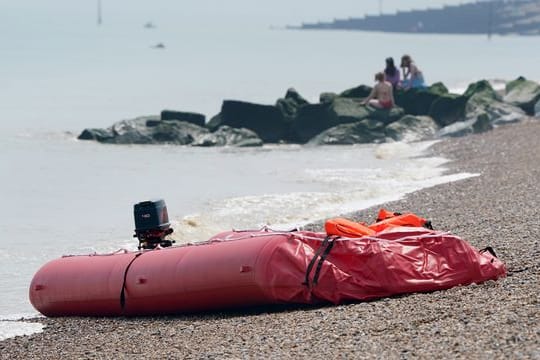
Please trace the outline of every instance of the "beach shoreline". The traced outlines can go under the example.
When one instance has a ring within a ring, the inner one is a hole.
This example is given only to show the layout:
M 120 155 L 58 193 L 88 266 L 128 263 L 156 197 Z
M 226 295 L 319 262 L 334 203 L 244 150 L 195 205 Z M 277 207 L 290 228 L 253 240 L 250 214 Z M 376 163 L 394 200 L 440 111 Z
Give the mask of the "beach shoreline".
M 540 200 L 536 178 L 540 178 L 540 120 L 529 119 L 516 124 L 504 126 L 485 133 L 444 140 L 436 144 L 429 150 L 432 155 L 441 155 L 451 160 L 446 166 L 452 172 L 480 173 L 480 176 L 428 188 L 406 195 L 403 199 L 350 214 L 349 218 L 370 222 L 382 206 L 395 211 L 416 213 L 431 220 L 435 228 L 451 232 L 468 241 L 477 248 L 492 246 L 509 271 L 508 277 L 498 281 L 430 293 L 414 294 L 337 306 L 311 307 L 297 306 L 206 314 L 143 318 L 37 318 L 29 321 L 44 323 L 44 333 L 16 337 L 0 341 L 0 359 L 104 358 L 412 358 L 430 358 L 437 354 L 452 358 L 540 358 L 540 321 L 538 295 L 540 291 L 539 241 L 540 225 L 537 219 Z

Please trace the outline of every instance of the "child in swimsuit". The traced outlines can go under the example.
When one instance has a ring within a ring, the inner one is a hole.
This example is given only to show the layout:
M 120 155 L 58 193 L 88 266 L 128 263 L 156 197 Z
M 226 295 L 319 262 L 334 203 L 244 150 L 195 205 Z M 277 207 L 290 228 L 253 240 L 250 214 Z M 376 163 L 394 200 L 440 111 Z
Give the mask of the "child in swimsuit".
M 396 66 L 394 65 L 394 61 L 392 57 L 389 57 L 385 59 L 386 65 L 384 72 L 386 81 L 390 82 L 394 88 L 395 89 L 397 88 L 400 83 L 400 72 Z
M 395 103 L 393 95 L 393 88 L 391 83 L 385 80 L 385 76 L 383 72 L 380 72 L 375 75 L 375 79 L 377 83 L 368 97 L 362 101 L 362 104 L 368 104 L 374 107 L 381 109 L 391 109 Z

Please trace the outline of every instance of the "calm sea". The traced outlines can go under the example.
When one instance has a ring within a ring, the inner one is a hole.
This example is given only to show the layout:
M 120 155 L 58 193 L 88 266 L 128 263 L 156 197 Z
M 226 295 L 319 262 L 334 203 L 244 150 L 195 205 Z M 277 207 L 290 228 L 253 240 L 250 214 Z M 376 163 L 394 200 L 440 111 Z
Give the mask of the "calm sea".
M 36 314 L 27 299 L 28 285 L 35 271 L 47 261 L 65 254 L 114 251 L 120 248 L 134 249 L 132 204 L 146 199 L 165 198 L 178 242 L 200 241 L 223 229 L 260 227 L 288 228 L 384 202 L 421 188 L 470 176 L 466 174 L 443 175 L 444 158 L 421 158 L 429 143 L 339 147 L 266 146 L 258 149 L 202 149 L 168 146 L 115 146 L 76 141 L 76 135 L 86 127 L 107 127 L 116 121 L 141 115 L 157 114 L 163 109 L 203 112 L 208 118 L 219 112 L 222 99 L 236 99 L 271 104 L 292 86 L 313 103 L 323 91 L 339 92 L 362 83 L 371 84 L 373 73 L 381 69 L 385 57 L 411 53 L 425 73 L 428 82 L 442 81 L 455 91 L 478 79 L 513 79 L 520 75 L 540 81 L 538 38 L 465 36 L 422 36 L 356 32 L 286 31 L 283 26 L 377 12 L 377 5 L 358 5 L 358 0 L 332 5 L 322 1 L 300 1 L 290 4 L 282 0 L 259 4 L 243 1 L 154 1 L 102 1 L 102 24 L 97 26 L 96 2 L 40 1 L 23 0 L 16 2 L 0 1 L 1 11 L 0 31 L 4 34 L 1 49 L 0 195 L 4 202 L 0 208 L 0 229 L 4 240 L 0 252 L 0 339 L 39 330 L 40 324 L 30 326 L 11 320 Z M 385 10 L 392 11 L 399 6 L 398 2 L 385 1 Z M 434 1 L 411 1 L 411 6 L 434 5 Z M 152 48 L 162 42 L 164 49 Z

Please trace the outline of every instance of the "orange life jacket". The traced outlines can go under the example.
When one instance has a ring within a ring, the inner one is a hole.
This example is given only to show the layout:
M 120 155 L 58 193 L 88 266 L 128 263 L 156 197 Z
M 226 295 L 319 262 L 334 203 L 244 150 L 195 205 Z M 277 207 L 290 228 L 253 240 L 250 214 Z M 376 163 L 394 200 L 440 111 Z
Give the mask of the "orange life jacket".
M 395 216 L 382 220 L 370 225 L 369 228 L 375 231 L 375 232 L 379 232 L 387 228 L 392 227 L 401 226 L 420 227 L 424 227 L 428 222 L 427 220 L 416 215 L 411 213 L 406 213 L 406 214 Z
M 383 208 L 379 211 L 376 221 L 377 222 L 379 222 L 383 220 L 397 216 L 402 215 L 401 213 L 395 212 L 390 211 Z
M 367 235 L 371 236 L 377 233 L 364 224 L 355 222 L 342 218 L 333 218 L 335 219 L 330 219 L 325 222 L 325 228 L 327 235 L 334 235 L 348 237 L 359 237 Z
M 360 223 L 342 218 L 338 218 L 330 219 L 325 222 L 325 228 L 327 235 L 334 235 L 348 237 L 372 236 L 379 232 L 389 228 L 405 226 L 408 227 L 424 227 L 432 229 L 431 222 L 423 218 L 411 213 L 402 214 L 389 211 L 385 209 L 380 209 L 377 220 L 378 221 L 368 226 L 364 223 Z

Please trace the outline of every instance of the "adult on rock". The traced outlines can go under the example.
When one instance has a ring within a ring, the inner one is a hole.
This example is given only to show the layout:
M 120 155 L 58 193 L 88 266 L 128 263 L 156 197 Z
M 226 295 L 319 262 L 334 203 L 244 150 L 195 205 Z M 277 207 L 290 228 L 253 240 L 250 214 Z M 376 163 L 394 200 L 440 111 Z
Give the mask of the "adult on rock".
M 383 109 L 391 109 L 395 104 L 393 93 L 393 87 L 391 83 L 385 80 L 385 76 L 383 72 L 378 72 L 380 73 L 375 74 L 375 79 L 377 83 L 368 97 L 362 101 L 362 104 L 368 104 L 376 108 Z

